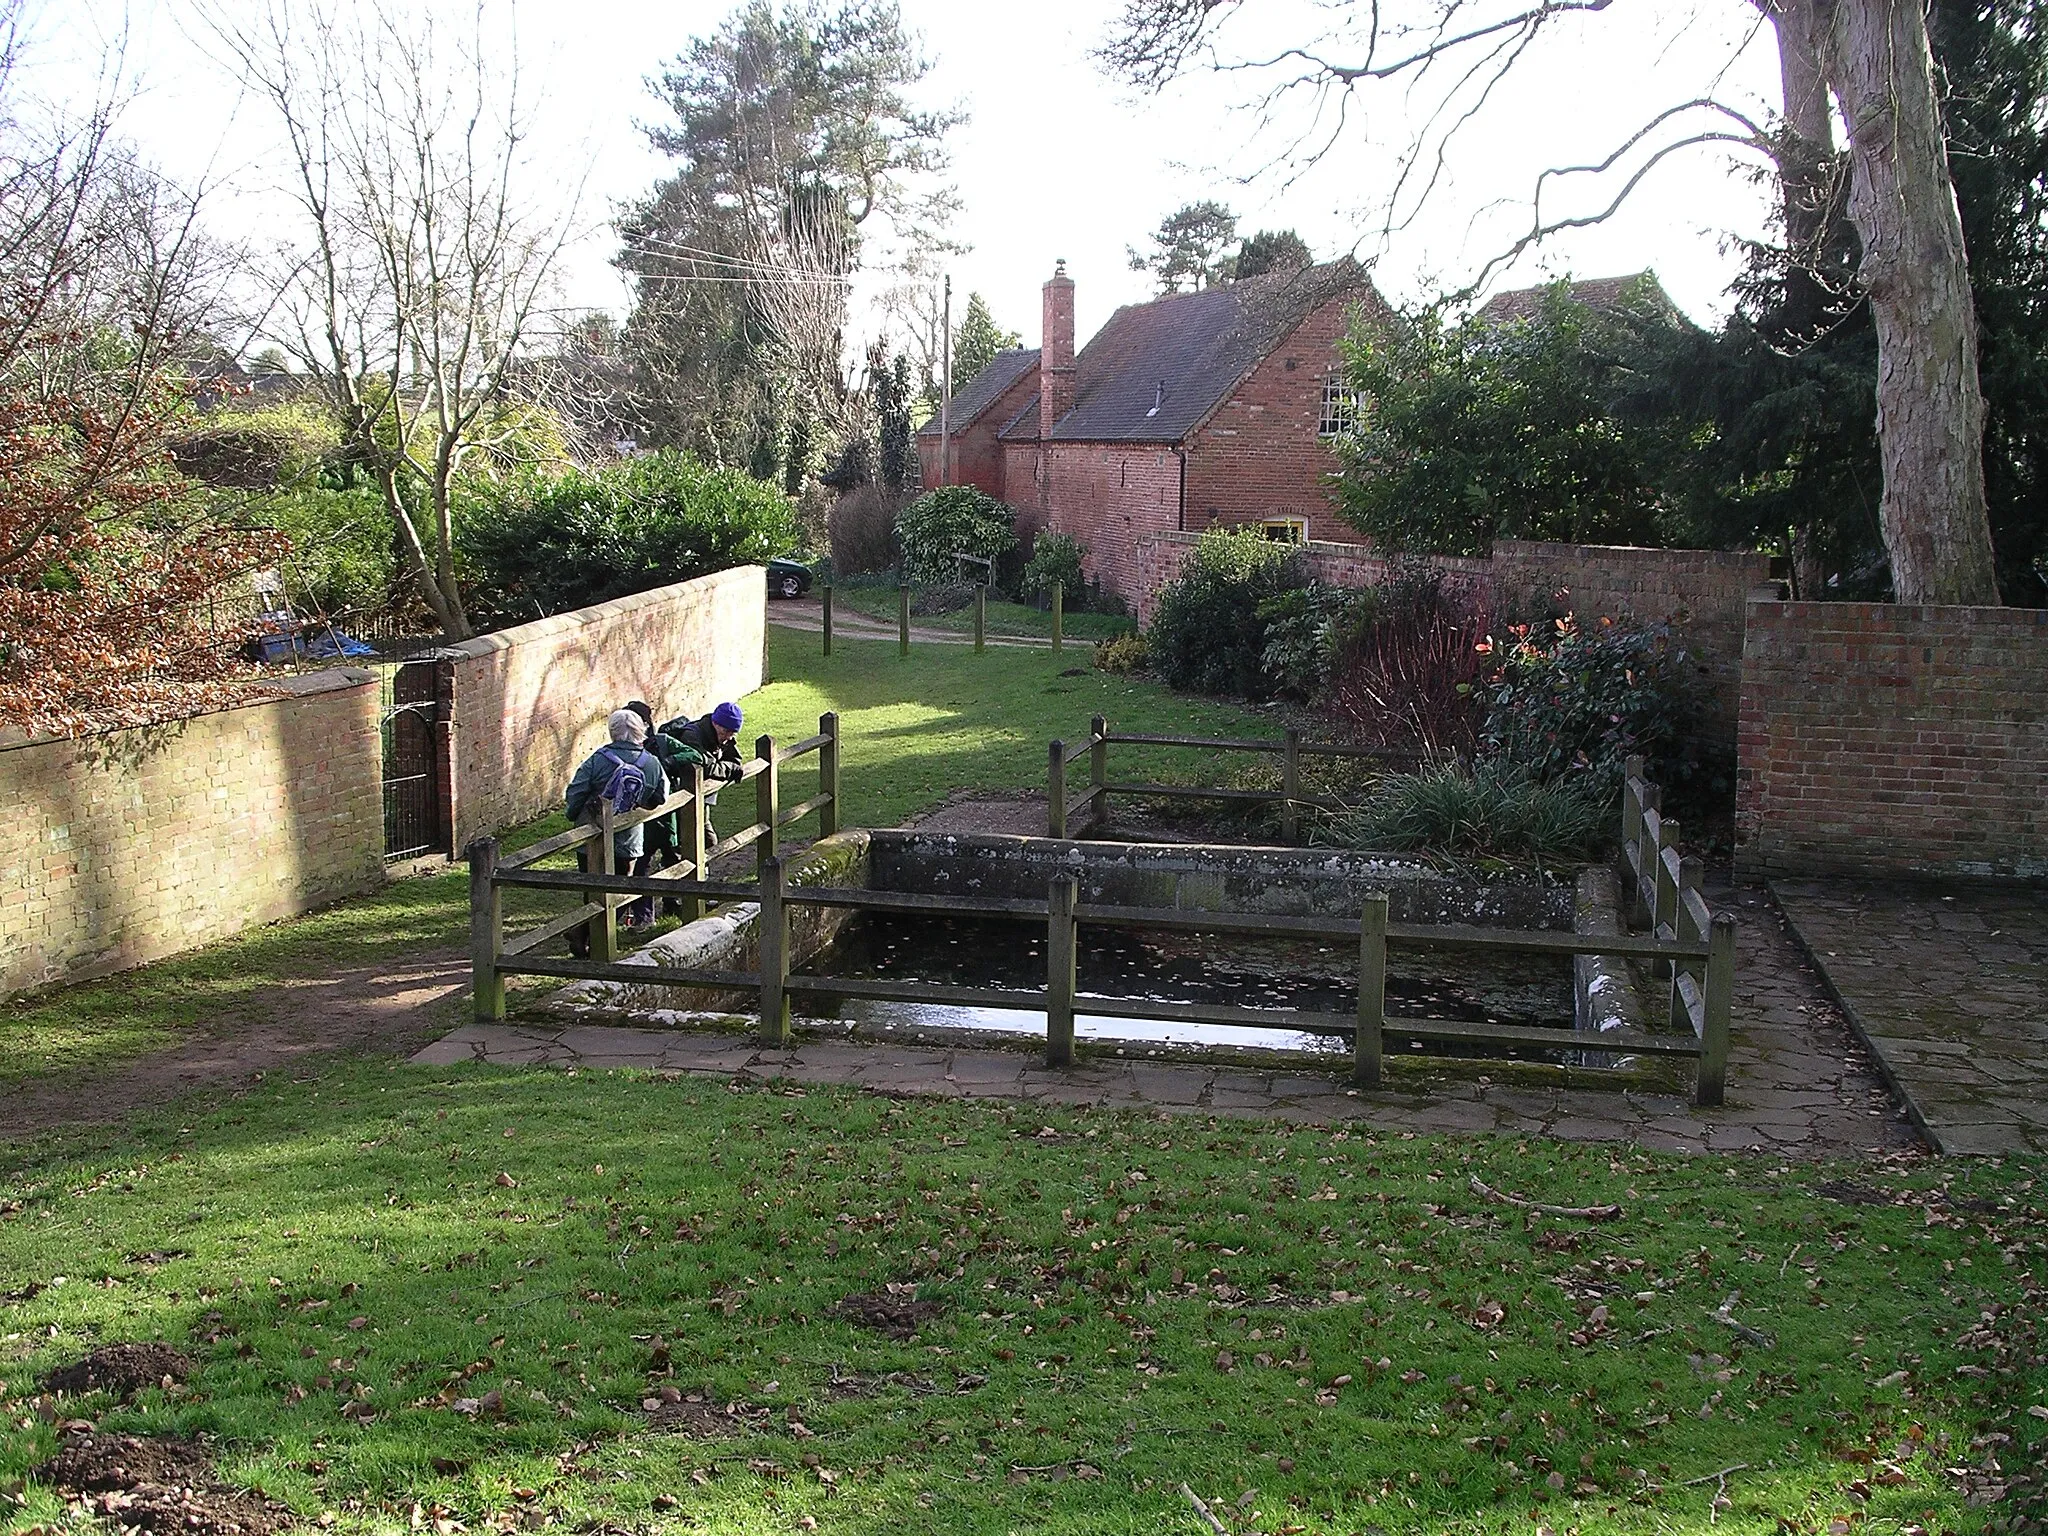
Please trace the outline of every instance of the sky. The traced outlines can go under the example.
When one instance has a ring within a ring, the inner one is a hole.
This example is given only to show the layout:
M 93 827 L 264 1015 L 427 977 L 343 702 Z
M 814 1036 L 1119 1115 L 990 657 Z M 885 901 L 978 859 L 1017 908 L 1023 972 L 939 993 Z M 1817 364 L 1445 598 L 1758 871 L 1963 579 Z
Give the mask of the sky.
M 1150 297 L 1151 283 L 1125 257 L 1177 205 L 1213 196 L 1238 212 L 1241 230 L 1294 227 L 1321 259 L 1348 252 L 1372 263 L 1375 284 L 1395 303 L 1414 303 L 1466 283 L 1528 223 L 1530 186 L 1541 168 L 1601 160 L 1662 106 L 1707 94 L 1765 114 L 1776 90 L 1775 55 L 1744 0 L 1620 0 L 1605 13 L 1559 27 L 1523 61 L 1472 122 L 1423 212 L 1392 241 L 1379 237 L 1377 212 L 1414 129 L 1399 92 L 1380 90 L 1317 167 L 1297 177 L 1265 166 L 1283 139 L 1261 135 L 1238 100 L 1247 82 L 1202 76 L 1141 99 L 1105 77 L 1092 59 L 1116 5 L 1049 0 L 1027 9 L 964 0 L 901 0 L 933 63 L 921 98 L 968 112 L 949 142 L 962 211 L 950 234 L 969 249 L 949 261 L 957 304 L 979 291 L 1001 324 L 1037 344 L 1040 286 L 1061 258 L 1077 285 L 1077 329 L 1084 339 L 1119 305 Z M 563 264 L 561 304 L 624 312 L 630 298 L 609 264 L 612 211 L 650 188 L 665 168 L 638 125 L 658 110 L 645 78 L 724 18 L 728 5 L 690 0 L 522 0 L 488 0 L 498 45 L 541 87 L 533 196 L 544 203 L 580 185 L 579 236 Z M 228 235 L 265 240 L 280 216 L 274 131 L 261 102 L 246 98 L 207 50 L 193 0 L 30 0 L 26 86 L 51 102 L 87 100 L 105 70 L 111 40 L 125 37 L 123 70 L 132 90 L 121 131 L 176 177 L 211 183 L 208 217 Z M 1668 159 L 1608 222 L 1547 243 L 1492 286 L 1653 270 L 1681 307 L 1703 323 L 1719 318 L 1739 256 L 1732 239 L 1763 234 L 1767 190 L 1714 150 L 1690 150 Z M 1316 0 L 1260 0 L 1252 46 L 1315 25 Z M 460 26 L 474 0 L 410 0 Z M 870 305 L 884 274 L 857 289 L 856 328 L 880 324 Z M 1608 179 L 1559 209 L 1576 212 L 1603 205 L 1618 183 Z M 251 9 L 259 0 L 213 0 L 228 11 Z

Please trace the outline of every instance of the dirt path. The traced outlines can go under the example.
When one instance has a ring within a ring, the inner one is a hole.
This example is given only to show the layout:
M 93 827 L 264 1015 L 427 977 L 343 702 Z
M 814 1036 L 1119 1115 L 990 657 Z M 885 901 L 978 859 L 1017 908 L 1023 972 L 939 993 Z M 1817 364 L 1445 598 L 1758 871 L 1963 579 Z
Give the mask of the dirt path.
M 798 599 L 777 600 L 768 611 L 768 622 L 789 629 L 812 633 L 822 633 L 822 602 L 814 592 Z M 836 606 L 833 620 L 835 637 L 889 640 L 899 639 L 899 625 L 894 621 L 880 620 L 842 606 Z M 931 643 L 972 646 L 972 632 L 926 626 L 914 621 L 910 630 L 913 644 Z M 984 642 L 990 646 L 1050 649 L 1050 638 L 988 633 Z M 1093 652 L 1094 641 L 1068 637 L 1064 645 L 1082 661 Z
M 387 965 L 346 968 L 261 988 L 230 1009 L 208 1019 L 180 1044 L 102 1073 L 62 1075 L 7 1088 L 0 1114 L 0 1144 L 69 1128 L 110 1123 L 140 1111 L 165 1107 L 183 1096 L 244 1087 L 268 1074 L 305 1068 L 327 1054 L 358 1053 L 404 1058 L 460 1021 L 459 1002 L 469 982 L 467 953 L 452 948 L 412 952 Z

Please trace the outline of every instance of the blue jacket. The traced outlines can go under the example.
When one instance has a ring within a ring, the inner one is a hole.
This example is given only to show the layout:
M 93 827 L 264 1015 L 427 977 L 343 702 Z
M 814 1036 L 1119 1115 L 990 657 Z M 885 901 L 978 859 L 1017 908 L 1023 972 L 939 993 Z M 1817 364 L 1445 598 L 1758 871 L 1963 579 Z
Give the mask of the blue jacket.
M 609 743 L 586 759 L 572 778 L 565 794 L 565 812 L 572 822 L 595 824 L 599 818 L 604 791 L 616 768 L 623 763 L 637 763 L 646 783 L 639 808 L 652 809 L 668 796 L 667 778 L 659 761 L 647 751 L 622 743 Z M 614 832 L 614 863 L 616 872 L 625 873 L 644 850 L 644 822 Z

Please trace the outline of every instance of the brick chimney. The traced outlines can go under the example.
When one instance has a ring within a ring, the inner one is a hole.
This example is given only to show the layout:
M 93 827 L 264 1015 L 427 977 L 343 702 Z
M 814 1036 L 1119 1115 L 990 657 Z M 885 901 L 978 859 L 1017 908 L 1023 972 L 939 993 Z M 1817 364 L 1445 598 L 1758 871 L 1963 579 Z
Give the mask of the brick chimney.
M 1044 284 L 1040 378 L 1039 433 L 1041 440 L 1049 438 L 1053 425 L 1071 409 L 1074 403 L 1075 349 L 1074 287 L 1062 259 L 1057 262 L 1054 275 Z

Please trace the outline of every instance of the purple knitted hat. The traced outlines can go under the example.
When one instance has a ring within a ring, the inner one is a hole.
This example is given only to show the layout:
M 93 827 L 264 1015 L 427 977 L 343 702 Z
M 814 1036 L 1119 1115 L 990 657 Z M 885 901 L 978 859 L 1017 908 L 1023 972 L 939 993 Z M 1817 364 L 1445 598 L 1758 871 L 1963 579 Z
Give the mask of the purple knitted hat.
M 711 718 L 715 724 L 729 731 L 738 732 L 743 722 L 742 713 L 738 706 L 731 702 L 725 702 L 718 705 L 712 712 Z

